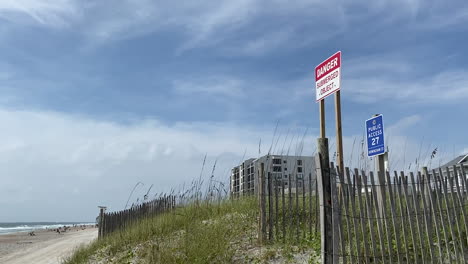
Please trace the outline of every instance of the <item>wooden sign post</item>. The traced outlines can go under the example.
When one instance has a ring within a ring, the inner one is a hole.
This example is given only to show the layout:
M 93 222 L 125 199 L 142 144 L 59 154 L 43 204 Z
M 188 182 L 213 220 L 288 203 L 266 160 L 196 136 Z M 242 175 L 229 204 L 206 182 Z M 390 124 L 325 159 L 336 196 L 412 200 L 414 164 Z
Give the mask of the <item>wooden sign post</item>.
M 319 103 L 319 107 L 320 121 L 320 138 L 326 138 L 325 125 L 325 100 L 321 100 Z
M 320 103 L 320 137 L 325 139 L 325 98 L 331 94 L 335 94 L 336 137 L 336 142 L 337 148 L 336 152 L 337 158 L 337 163 L 341 172 L 344 168 L 342 135 L 341 114 L 341 99 L 340 95 L 341 79 L 341 52 L 339 51 L 324 61 L 315 68 L 316 90 L 316 101 Z
M 335 92 L 335 106 L 336 126 L 336 131 L 337 163 L 338 167 L 339 165 L 340 171 L 344 171 L 343 150 L 342 136 L 341 107 L 341 100 L 340 91 Z
M 320 124 L 320 137 L 317 141 L 318 154 L 316 160 L 316 166 L 318 171 L 317 178 L 319 192 L 320 210 L 322 263 L 331 264 L 334 259 L 337 260 L 333 247 L 333 242 L 336 238 L 337 230 L 333 230 L 333 223 L 332 212 L 333 208 L 332 199 L 332 189 L 337 187 L 332 185 L 331 177 L 335 177 L 337 175 L 331 175 L 328 144 L 328 139 L 326 138 L 325 123 L 325 97 L 335 93 L 336 134 L 337 150 L 337 162 L 341 172 L 344 169 L 343 156 L 341 117 L 340 83 L 341 77 L 341 52 L 337 52 L 329 58 L 320 64 L 315 68 L 316 88 L 316 99 L 319 104 Z

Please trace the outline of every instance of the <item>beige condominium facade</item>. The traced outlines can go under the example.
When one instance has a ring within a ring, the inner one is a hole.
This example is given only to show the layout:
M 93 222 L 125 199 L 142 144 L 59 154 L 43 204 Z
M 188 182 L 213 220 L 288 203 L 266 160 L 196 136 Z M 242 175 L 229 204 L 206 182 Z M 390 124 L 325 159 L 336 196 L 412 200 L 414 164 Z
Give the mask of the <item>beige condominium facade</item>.
M 304 190 L 308 191 L 311 186 L 315 190 L 315 181 L 316 177 L 315 170 L 315 163 L 312 156 L 297 156 L 275 155 L 266 155 L 256 159 L 251 158 L 244 161 L 240 164 L 232 168 L 230 182 L 230 193 L 231 197 L 237 197 L 245 195 L 253 195 L 258 193 L 258 174 L 261 164 L 264 163 L 265 173 L 265 178 L 268 179 L 268 174 L 273 186 L 280 188 L 284 187 L 286 192 L 300 192 Z

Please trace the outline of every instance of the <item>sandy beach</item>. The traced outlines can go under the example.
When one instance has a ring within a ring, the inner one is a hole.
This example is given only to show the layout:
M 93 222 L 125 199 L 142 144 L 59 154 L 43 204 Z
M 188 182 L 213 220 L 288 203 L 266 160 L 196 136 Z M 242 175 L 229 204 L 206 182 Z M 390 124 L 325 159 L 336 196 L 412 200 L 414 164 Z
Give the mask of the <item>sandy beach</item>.
M 72 228 L 66 232 L 61 234 L 48 230 L 38 230 L 34 232 L 36 236 L 30 236 L 28 232 L 24 232 L 2 235 L 0 235 L 0 263 L 5 264 L 59 264 L 64 258 L 68 256 L 78 247 L 89 243 L 97 237 L 97 228 L 91 227 L 85 229 L 79 228 Z

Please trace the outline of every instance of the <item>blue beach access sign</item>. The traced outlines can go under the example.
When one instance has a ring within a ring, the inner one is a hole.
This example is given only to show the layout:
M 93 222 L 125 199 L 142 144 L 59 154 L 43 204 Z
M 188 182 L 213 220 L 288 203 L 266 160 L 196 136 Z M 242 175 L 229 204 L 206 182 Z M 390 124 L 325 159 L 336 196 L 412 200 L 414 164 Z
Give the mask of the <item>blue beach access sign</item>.
M 382 115 L 379 115 L 367 120 L 366 123 L 367 144 L 368 152 L 368 157 L 384 154 L 385 152 L 384 134 L 383 117 Z

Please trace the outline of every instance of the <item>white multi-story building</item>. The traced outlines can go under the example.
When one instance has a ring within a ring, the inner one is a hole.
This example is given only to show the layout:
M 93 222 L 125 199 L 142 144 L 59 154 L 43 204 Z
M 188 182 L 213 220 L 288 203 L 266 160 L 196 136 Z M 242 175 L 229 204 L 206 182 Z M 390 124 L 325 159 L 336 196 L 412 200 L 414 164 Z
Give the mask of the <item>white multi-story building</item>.
M 257 194 L 258 190 L 258 172 L 262 162 L 264 165 L 266 179 L 269 174 L 273 187 L 276 183 L 277 188 L 283 188 L 283 183 L 286 192 L 300 192 L 304 189 L 308 191 L 310 187 L 315 188 L 315 181 L 316 177 L 315 170 L 315 163 L 312 156 L 297 156 L 275 155 L 268 155 L 255 159 L 248 159 L 231 169 L 230 192 L 232 197 Z

